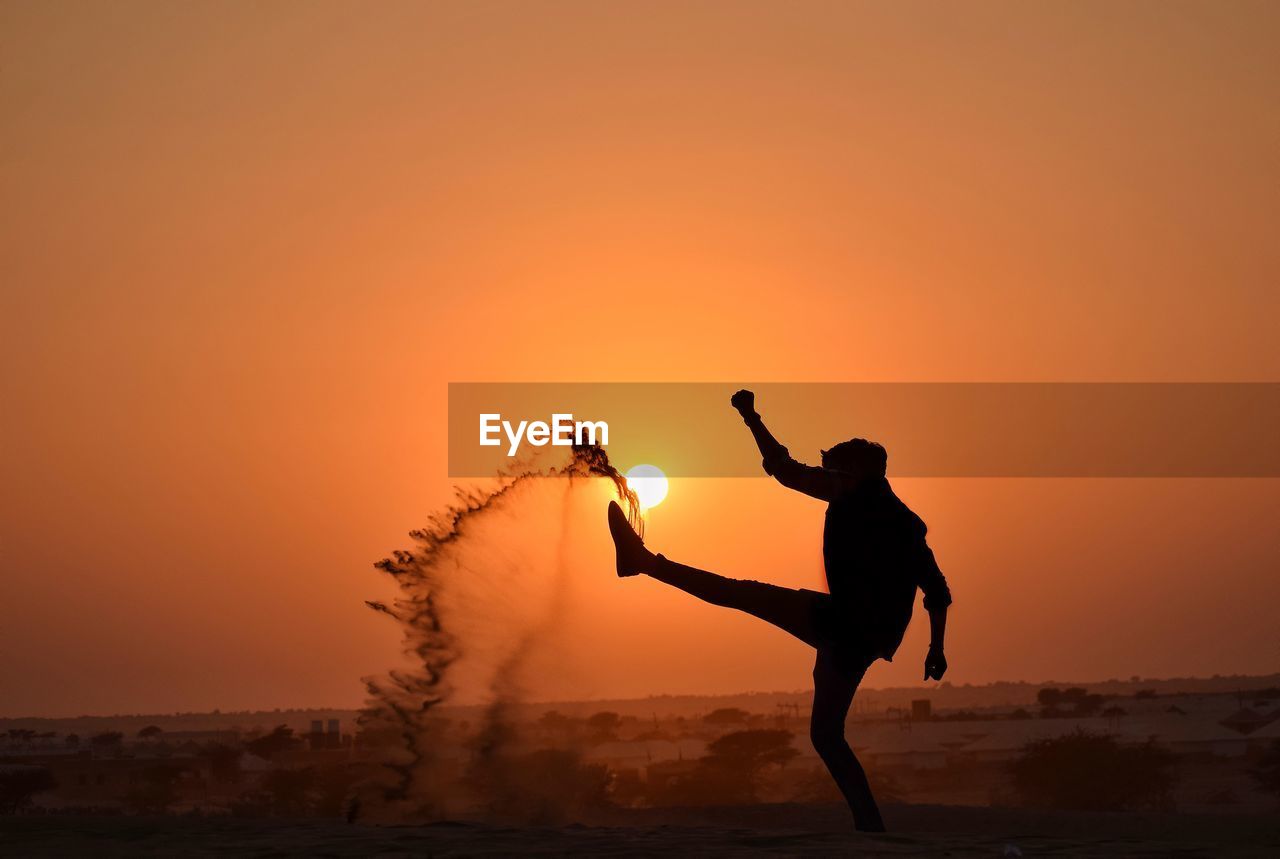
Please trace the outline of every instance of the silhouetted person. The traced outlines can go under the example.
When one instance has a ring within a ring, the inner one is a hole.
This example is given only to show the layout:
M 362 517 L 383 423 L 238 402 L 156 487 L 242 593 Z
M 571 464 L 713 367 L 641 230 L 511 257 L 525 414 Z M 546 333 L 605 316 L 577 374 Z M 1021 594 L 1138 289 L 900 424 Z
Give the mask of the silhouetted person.
M 829 593 L 790 589 L 759 582 L 731 579 L 673 562 L 646 549 L 615 501 L 609 504 L 609 526 L 615 545 L 618 576 L 646 574 L 713 604 L 741 610 L 779 627 L 815 648 L 814 693 L 810 739 L 847 801 L 860 831 L 884 831 L 884 825 L 864 772 L 844 737 L 845 721 L 854 694 L 869 665 L 877 659 L 891 660 L 900 645 L 911 616 L 917 587 L 924 591 L 924 605 L 930 616 L 931 642 L 924 664 L 924 679 L 941 680 L 947 666 L 943 651 L 946 612 L 953 599 L 926 540 L 926 525 L 892 491 L 885 476 L 887 456 L 883 446 L 860 439 L 843 442 L 821 453 L 822 467 L 800 465 L 768 431 L 754 407 L 754 394 L 743 389 L 730 399 L 749 427 L 762 454 L 765 471 L 786 486 L 828 503 L 822 548 Z

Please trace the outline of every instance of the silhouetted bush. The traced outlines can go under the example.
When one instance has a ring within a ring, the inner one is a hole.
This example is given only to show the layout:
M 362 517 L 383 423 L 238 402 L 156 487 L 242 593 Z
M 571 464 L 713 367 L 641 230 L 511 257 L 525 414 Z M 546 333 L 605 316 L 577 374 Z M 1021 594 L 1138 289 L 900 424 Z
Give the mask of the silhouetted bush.
M 317 770 L 313 796 L 312 811 L 316 816 L 328 818 L 339 818 L 348 814 L 356 785 L 359 780 L 357 768 L 347 765 L 337 765 L 321 767 Z
M 244 792 L 230 806 L 233 815 L 238 817 L 259 818 L 274 816 L 290 818 L 311 817 L 338 818 L 347 814 L 358 775 L 356 768 L 346 764 L 286 768 L 274 768 L 265 773 L 254 790 Z
M 317 777 L 314 767 L 278 768 L 267 771 L 261 780 L 260 787 L 265 796 L 267 808 L 272 815 L 284 817 L 301 817 L 311 812 L 317 799 Z
M 0 765 L 0 814 L 13 814 L 26 807 L 37 793 L 54 789 L 58 785 L 49 770 L 43 767 L 23 765 Z
M 118 731 L 110 731 L 94 735 L 90 740 L 90 744 L 97 749 L 118 749 L 122 743 L 123 739 L 123 734 Z
M 468 783 L 491 813 L 501 818 L 536 824 L 559 824 L 609 806 L 608 790 L 610 779 L 607 766 L 584 763 L 576 752 L 562 750 L 544 749 L 521 755 L 497 755 L 476 762 L 468 776 Z
M 650 802 L 655 805 L 696 805 L 747 804 L 755 802 L 761 774 L 766 767 L 784 765 L 799 754 L 791 745 L 793 735 L 788 731 L 776 729 L 755 729 L 728 733 L 708 745 L 709 754 L 699 760 L 691 771 L 655 787 L 650 796 Z
M 266 735 L 247 741 L 243 744 L 245 749 L 256 756 L 269 760 L 276 753 L 301 746 L 301 741 L 294 736 L 292 729 L 282 724 Z
M 1022 757 L 1011 766 L 1015 785 L 1025 802 L 1031 805 L 1082 810 L 1112 810 L 1143 807 L 1162 807 L 1167 805 L 1174 778 L 1172 773 L 1173 755 L 1151 742 L 1140 744 L 1121 744 L 1113 737 L 1080 730 L 1060 737 L 1035 741 L 1026 745 Z
M 140 771 L 138 780 L 126 795 L 124 801 L 127 808 L 135 813 L 152 814 L 162 814 L 177 800 L 176 782 L 185 768 L 181 764 L 157 763 Z
M 544 713 L 539 720 L 539 724 L 543 727 L 551 730 L 560 731 L 566 731 L 573 725 L 573 720 L 557 711 L 551 710 Z
M 587 725 L 594 730 L 602 733 L 611 734 L 621 725 L 621 718 L 616 712 L 604 711 L 595 714 L 587 719 Z
M 203 746 L 202 752 L 209 762 L 210 774 L 215 781 L 227 783 L 239 782 L 241 773 L 240 762 L 243 752 L 239 748 L 221 743 L 210 741 Z
M 1262 790 L 1275 794 L 1280 795 L 1280 739 L 1273 742 L 1260 758 L 1255 767 L 1249 771 Z

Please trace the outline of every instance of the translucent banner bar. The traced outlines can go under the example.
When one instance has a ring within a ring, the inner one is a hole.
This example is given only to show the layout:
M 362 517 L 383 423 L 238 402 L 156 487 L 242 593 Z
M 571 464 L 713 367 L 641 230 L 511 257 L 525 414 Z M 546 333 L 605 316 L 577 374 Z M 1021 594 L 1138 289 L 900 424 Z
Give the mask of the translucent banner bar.
M 818 464 L 820 450 L 853 437 L 869 438 L 887 447 L 889 477 L 1280 477 L 1280 383 L 764 383 L 451 383 L 449 387 L 449 476 L 456 478 L 489 477 L 535 455 L 579 441 L 601 443 L 616 466 L 655 463 L 670 477 L 757 477 L 763 473 L 750 433 L 729 403 L 732 392 L 745 387 L 756 393 L 756 408 L 772 432 L 800 461 Z

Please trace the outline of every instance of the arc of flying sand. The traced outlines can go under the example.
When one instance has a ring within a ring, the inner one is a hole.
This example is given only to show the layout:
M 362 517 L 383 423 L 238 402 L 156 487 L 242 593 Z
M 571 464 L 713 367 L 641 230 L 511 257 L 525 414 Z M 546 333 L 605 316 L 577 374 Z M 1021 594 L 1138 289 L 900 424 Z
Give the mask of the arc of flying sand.
M 437 598 L 449 586 L 439 575 L 441 565 L 466 538 L 469 524 L 501 508 L 515 490 L 534 477 L 559 476 L 569 479 L 566 498 L 576 477 L 596 477 L 610 480 L 618 496 L 627 502 L 628 517 L 639 532 L 644 526 L 636 494 L 626 486 L 625 478 L 611 465 L 604 450 L 597 446 L 574 446 L 568 465 L 542 470 L 528 468 L 516 474 L 499 475 L 505 482 L 494 490 L 457 489 L 458 502 L 431 516 L 427 526 L 410 532 L 410 537 L 419 545 L 415 551 L 399 550 L 373 565 L 393 577 L 402 595 L 391 605 L 367 600 L 368 607 L 395 619 L 403 627 L 406 653 L 416 660 L 418 667 L 410 671 L 391 671 L 383 678 L 365 678 L 369 703 L 359 720 L 362 727 L 384 727 L 397 729 L 407 755 L 406 761 L 384 761 L 384 766 L 393 776 L 393 783 L 374 792 L 385 804 L 420 800 L 424 804 L 414 812 L 430 815 L 430 799 L 421 788 L 419 776 L 430 757 L 428 717 L 432 710 L 449 698 L 448 675 L 461 653 L 457 639 L 443 626 Z M 566 545 L 562 532 L 561 551 Z

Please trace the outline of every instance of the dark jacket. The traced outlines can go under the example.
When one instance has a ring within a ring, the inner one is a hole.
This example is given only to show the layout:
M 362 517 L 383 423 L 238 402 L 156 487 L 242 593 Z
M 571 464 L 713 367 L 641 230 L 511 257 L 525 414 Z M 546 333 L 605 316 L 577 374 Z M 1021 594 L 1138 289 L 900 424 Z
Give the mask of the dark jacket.
M 948 585 L 927 543 L 925 523 L 897 497 L 884 477 L 865 479 L 847 473 L 801 464 L 792 459 L 783 446 L 764 458 L 764 469 L 784 485 L 828 502 L 824 528 L 823 551 L 828 587 L 841 617 L 848 619 L 848 634 L 868 646 L 872 655 L 891 661 L 901 643 L 913 611 L 916 589 L 923 591 L 925 610 L 947 607 L 953 602 Z

